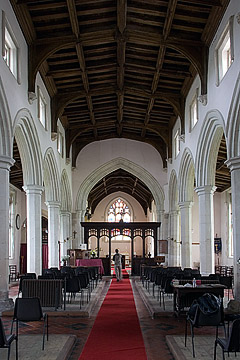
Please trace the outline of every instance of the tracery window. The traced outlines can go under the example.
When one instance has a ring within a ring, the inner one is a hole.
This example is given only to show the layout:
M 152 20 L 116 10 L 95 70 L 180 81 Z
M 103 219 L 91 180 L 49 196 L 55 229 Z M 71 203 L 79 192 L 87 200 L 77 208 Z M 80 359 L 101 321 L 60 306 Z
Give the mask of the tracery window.
M 121 221 L 126 222 L 130 222 L 130 210 L 126 203 L 122 200 L 119 197 L 110 207 L 108 211 L 108 222 L 119 222 Z

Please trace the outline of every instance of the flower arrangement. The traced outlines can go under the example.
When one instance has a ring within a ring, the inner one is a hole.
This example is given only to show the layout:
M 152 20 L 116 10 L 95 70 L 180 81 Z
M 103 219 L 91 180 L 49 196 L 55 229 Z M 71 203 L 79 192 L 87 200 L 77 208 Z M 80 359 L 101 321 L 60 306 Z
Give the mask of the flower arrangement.
M 90 254 L 92 257 L 96 257 L 98 252 L 98 248 L 96 246 L 96 248 L 91 250 L 90 253 Z M 102 251 L 101 247 L 100 249 L 99 247 L 99 251 Z
M 97 251 L 98 250 L 94 249 L 90 251 L 90 255 L 93 257 L 95 257 L 97 255 Z

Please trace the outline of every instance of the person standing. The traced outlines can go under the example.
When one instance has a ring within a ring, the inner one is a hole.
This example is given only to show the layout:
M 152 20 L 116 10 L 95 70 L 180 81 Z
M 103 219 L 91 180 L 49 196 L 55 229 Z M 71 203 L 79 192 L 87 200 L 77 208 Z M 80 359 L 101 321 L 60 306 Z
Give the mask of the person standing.
M 122 278 L 122 255 L 120 254 L 118 248 L 117 250 L 116 248 L 115 253 L 113 257 L 115 273 L 116 275 L 117 281 L 120 281 Z

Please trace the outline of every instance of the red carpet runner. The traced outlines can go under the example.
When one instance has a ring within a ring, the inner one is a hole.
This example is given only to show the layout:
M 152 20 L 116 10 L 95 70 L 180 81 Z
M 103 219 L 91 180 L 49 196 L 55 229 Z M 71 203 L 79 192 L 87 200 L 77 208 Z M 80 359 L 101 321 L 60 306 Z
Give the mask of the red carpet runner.
M 130 281 L 126 276 L 127 272 L 123 270 L 123 279 L 119 282 L 114 278 L 98 314 L 94 324 L 79 360 L 147 360 L 143 339 L 137 314 Z

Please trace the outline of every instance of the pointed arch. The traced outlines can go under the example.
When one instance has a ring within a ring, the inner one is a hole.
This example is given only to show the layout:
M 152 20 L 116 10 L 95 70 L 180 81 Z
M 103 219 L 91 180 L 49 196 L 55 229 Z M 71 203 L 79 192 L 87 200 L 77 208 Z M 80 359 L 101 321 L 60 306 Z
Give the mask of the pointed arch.
M 240 105 L 239 101 L 240 93 L 240 73 L 239 73 L 233 93 L 231 105 L 230 103 L 230 108 L 226 129 L 226 136 L 228 141 L 226 142 L 230 145 L 228 147 L 227 145 L 228 154 L 228 158 L 232 158 L 239 157 L 240 155 Z
M 219 111 L 214 110 L 207 113 L 203 126 L 201 130 L 200 135 L 198 142 L 196 157 L 196 186 L 213 185 L 215 184 L 215 174 L 217 157 L 219 148 L 223 133 L 225 133 L 225 129 L 223 117 Z
M 17 114 L 14 121 L 14 133 L 15 137 L 18 147 L 21 158 L 23 173 L 23 181 L 25 186 L 30 185 L 37 185 L 42 186 L 43 182 L 42 169 L 42 157 L 40 143 L 34 122 L 30 112 L 26 109 L 20 109 Z
M 145 169 L 129 160 L 120 157 L 115 159 L 114 159 L 94 170 L 82 183 L 79 188 L 76 199 L 76 210 L 85 213 L 87 205 L 87 201 L 88 195 L 91 190 L 103 177 L 112 172 L 120 168 L 129 172 L 140 179 L 140 180 L 146 184 L 152 193 L 156 205 L 157 213 L 164 210 L 164 193 L 162 188 L 156 179 L 147 171 Z
M 10 157 L 12 157 L 13 132 L 10 113 L 6 96 L 4 90 L 3 84 L 0 76 L 0 155 L 4 155 Z
M 44 182 L 46 194 L 46 201 L 49 201 L 60 202 L 60 185 L 59 174 L 55 157 L 54 153 L 52 148 L 48 148 L 46 151 L 44 158 Z
M 72 201 L 71 190 L 69 181 L 67 173 L 65 169 L 64 169 L 61 176 L 61 210 L 64 211 L 71 212 L 72 208 Z
M 194 178 L 195 175 L 193 158 L 192 154 L 189 148 L 185 148 L 181 161 L 180 165 L 179 178 L 179 202 L 193 201 Z
M 172 170 L 171 173 L 169 181 L 169 209 L 170 211 L 174 211 L 178 209 L 178 193 L 177 180 L 177 176 L 175 170 Z

